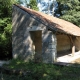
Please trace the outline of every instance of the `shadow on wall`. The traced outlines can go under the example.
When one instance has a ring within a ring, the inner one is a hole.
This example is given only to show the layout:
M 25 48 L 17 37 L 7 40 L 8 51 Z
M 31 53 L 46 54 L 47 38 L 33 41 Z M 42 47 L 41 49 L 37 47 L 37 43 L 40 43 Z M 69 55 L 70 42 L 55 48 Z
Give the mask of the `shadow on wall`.
M 24 11 L 15 7 L 13 9 L 13 15 L 12 13 L 13 21 L 12 19 L 13 26 L 12 31 L 13 29 L 12 36 L 12 44 L 13 52 L 12 50 L 13 54 L 14 59 L 15 58 L 19 56 L 25 58 L 23 59 L 27 59 L 30 58 L 30 54 L 32 56 L 31 52 L 32 52 L 30 48 L 30 39 L 29 41 L 30 37 L 30 34 L 28 30 L 28 28 L 35 25 L 40 26 L 41 26 L 41 24 L 33 18 L 32 19 L 31 15 Z

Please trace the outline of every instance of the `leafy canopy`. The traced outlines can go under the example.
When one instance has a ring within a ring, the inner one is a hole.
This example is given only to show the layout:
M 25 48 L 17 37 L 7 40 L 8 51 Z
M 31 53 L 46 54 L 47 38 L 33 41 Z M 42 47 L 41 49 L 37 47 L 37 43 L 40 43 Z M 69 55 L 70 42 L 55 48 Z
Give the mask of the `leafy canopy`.
M 58 6 L 60 6 L 60 10 L 61 16 L 60 18 L 64 19 L 71 22 L 76 25 L 80 27 L 80 22 L 79 24 L 80 20 L 80 0 L 56 0 L 59 1 L 60 5 Z

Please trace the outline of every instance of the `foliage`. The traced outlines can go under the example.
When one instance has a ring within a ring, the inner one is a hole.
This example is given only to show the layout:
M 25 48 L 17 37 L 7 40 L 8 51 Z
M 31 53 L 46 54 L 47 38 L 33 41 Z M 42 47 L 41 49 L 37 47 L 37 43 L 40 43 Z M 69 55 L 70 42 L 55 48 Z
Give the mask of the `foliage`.
M 15 0 L 0 0 L 0 16 L 1 18 L 5 17 L 9 17 L 13 14 L 11 13 L 12 11 L 12 4 L 13 4 L 17 1 Z
M 20 4 L 26 3 L 26 6 L 29 7 L 29 5 L 31 9 L 38 10 L 36 0 L 30 0 L 30 3 L 28 5 L 26 0 L 22 3 L 22 0 L 17 0 L 19 5 Z
M 79 24 L 80 20 L 80 0 L 68 0 L 70 1 L 64 0 L 58 0 L 59 2 L 59 12 L 61 15 L 60 19 L 61 18 L 71 22 L 76 25 L 80 27 L 80 22 Z
M 12 53 L 12 47 L 11 49 L 12 44 L 11 46 L 12 43 L 10 42 L 12 42 L 11 38 L 12 28 L 11 23 L 11 19 L 9 18 L 2 18 L 4 19 L 0 19 L 0 59 L 4 57 L 5 59 L 5 55 L 6 56 Z
M 12 42 L 11 38 L 12 32 L 12 25 L 11 27 L 12 23 L 11 25 L 11 19 L 12 15 L 11 17 L 12 13 L 12 4 L 16 2 L 16 0 L 0 0 L 0 59 L 3 59 L 4 57 L 4 59 L 9 56 L 11 59 L 12 51 Z
M 31 62 L 25 62 L 21 60 L 17 59 L 13 59 L 10 63 L 11 64 L 5 65 L 3 66 L 9 68 L 7 69 L 19 70 L 23 70 L 24 71 L 24 75 L 19 75 L 18 73 L 17 78 L 14 74 L 14 79 L 10 76 L 9 78 L 9 75 L 5 75 L 8 76 L 8 80 L 9 80 L 10 77 L 11 80 L 15 80 L 13 79 L 17 80 L 19 77 L 19 80 L 79 80 L 80 79 L 79 75 L 80 77 L 80 70 L 79 72 L 80 68 L 78 67 L 64 66 L 59 66 L 52 64 L 36 63 L 38 64 Z M 26 73 L 27 72 L 29 73 Z M 4 77 L 5 79 L 5 76 Z
M 31 0 L 30 3 L 31 8 L 35 10 L 38 10 L 36 0 Z

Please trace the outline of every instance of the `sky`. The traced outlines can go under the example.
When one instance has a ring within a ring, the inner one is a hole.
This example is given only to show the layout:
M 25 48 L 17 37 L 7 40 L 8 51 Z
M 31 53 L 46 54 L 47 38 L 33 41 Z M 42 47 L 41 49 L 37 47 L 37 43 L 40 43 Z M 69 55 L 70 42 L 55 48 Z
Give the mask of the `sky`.
M 53 14 L 55 10 L 58 6 L 57 1 L 55 0 L 37 0 L 37 6 L 39 9 L 39 11 L 43 12 L 50 15 L 54 15 Z
M 36 0 L 38 9 L 40 10 L 38 11 L 51 15 L 53 15 L 58 6 L 57 1 L 55 0 Z M 28 3 L 29 5 L 30 0 L 20 0 L 22 6 L 23 6 L 27 7 L 26 3 Z
M 29 4 L 30 0 L 19 0 L 21 3 L 21 5 L 27 7 L 26 3 Z

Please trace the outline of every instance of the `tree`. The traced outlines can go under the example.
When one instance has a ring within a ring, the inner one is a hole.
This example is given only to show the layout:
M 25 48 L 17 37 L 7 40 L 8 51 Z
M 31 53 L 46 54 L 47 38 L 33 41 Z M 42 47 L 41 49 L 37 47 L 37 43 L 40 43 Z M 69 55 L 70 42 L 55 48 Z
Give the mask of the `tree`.
M 11 59 L 12 51 L 12 39 L 11 41 L 12 33 L 11 35 L 12 31 L 11 16 L 12 18 L 11 14 L 12 16 L 12 4 L 16 1 L 14 0 L 0 0 L 0 59 L 3 58 L 1 59 L 6 58 L 8 57 L 6 56 L 10 56 Z
M 9 17 L 13 14 L 11 12 L 12 10 L 12 4 L 13 4 L 17 1 L 15 0 L 0 0 L 0 17 Z
M 37 10 L 38 10 L 36 0 L 30 0 L 30 5 L 32 9 Z
M 29 7 L 29 5 L 31 9 L 38 10 L 36 0 L 18 0 L 18 4 L 23 5 L 21 6 Z M 30 2 L 30 3 L 29 4 L 29 2 Z
M 80 22 L 79 24 L 80 20 L 80 0 L 58 0 L 59 2 L 59 11 L 60 9 L 59 13 L 61 14 L 60 18 L 64 19 L 71 22 L 76 25 L 80 27 Z

